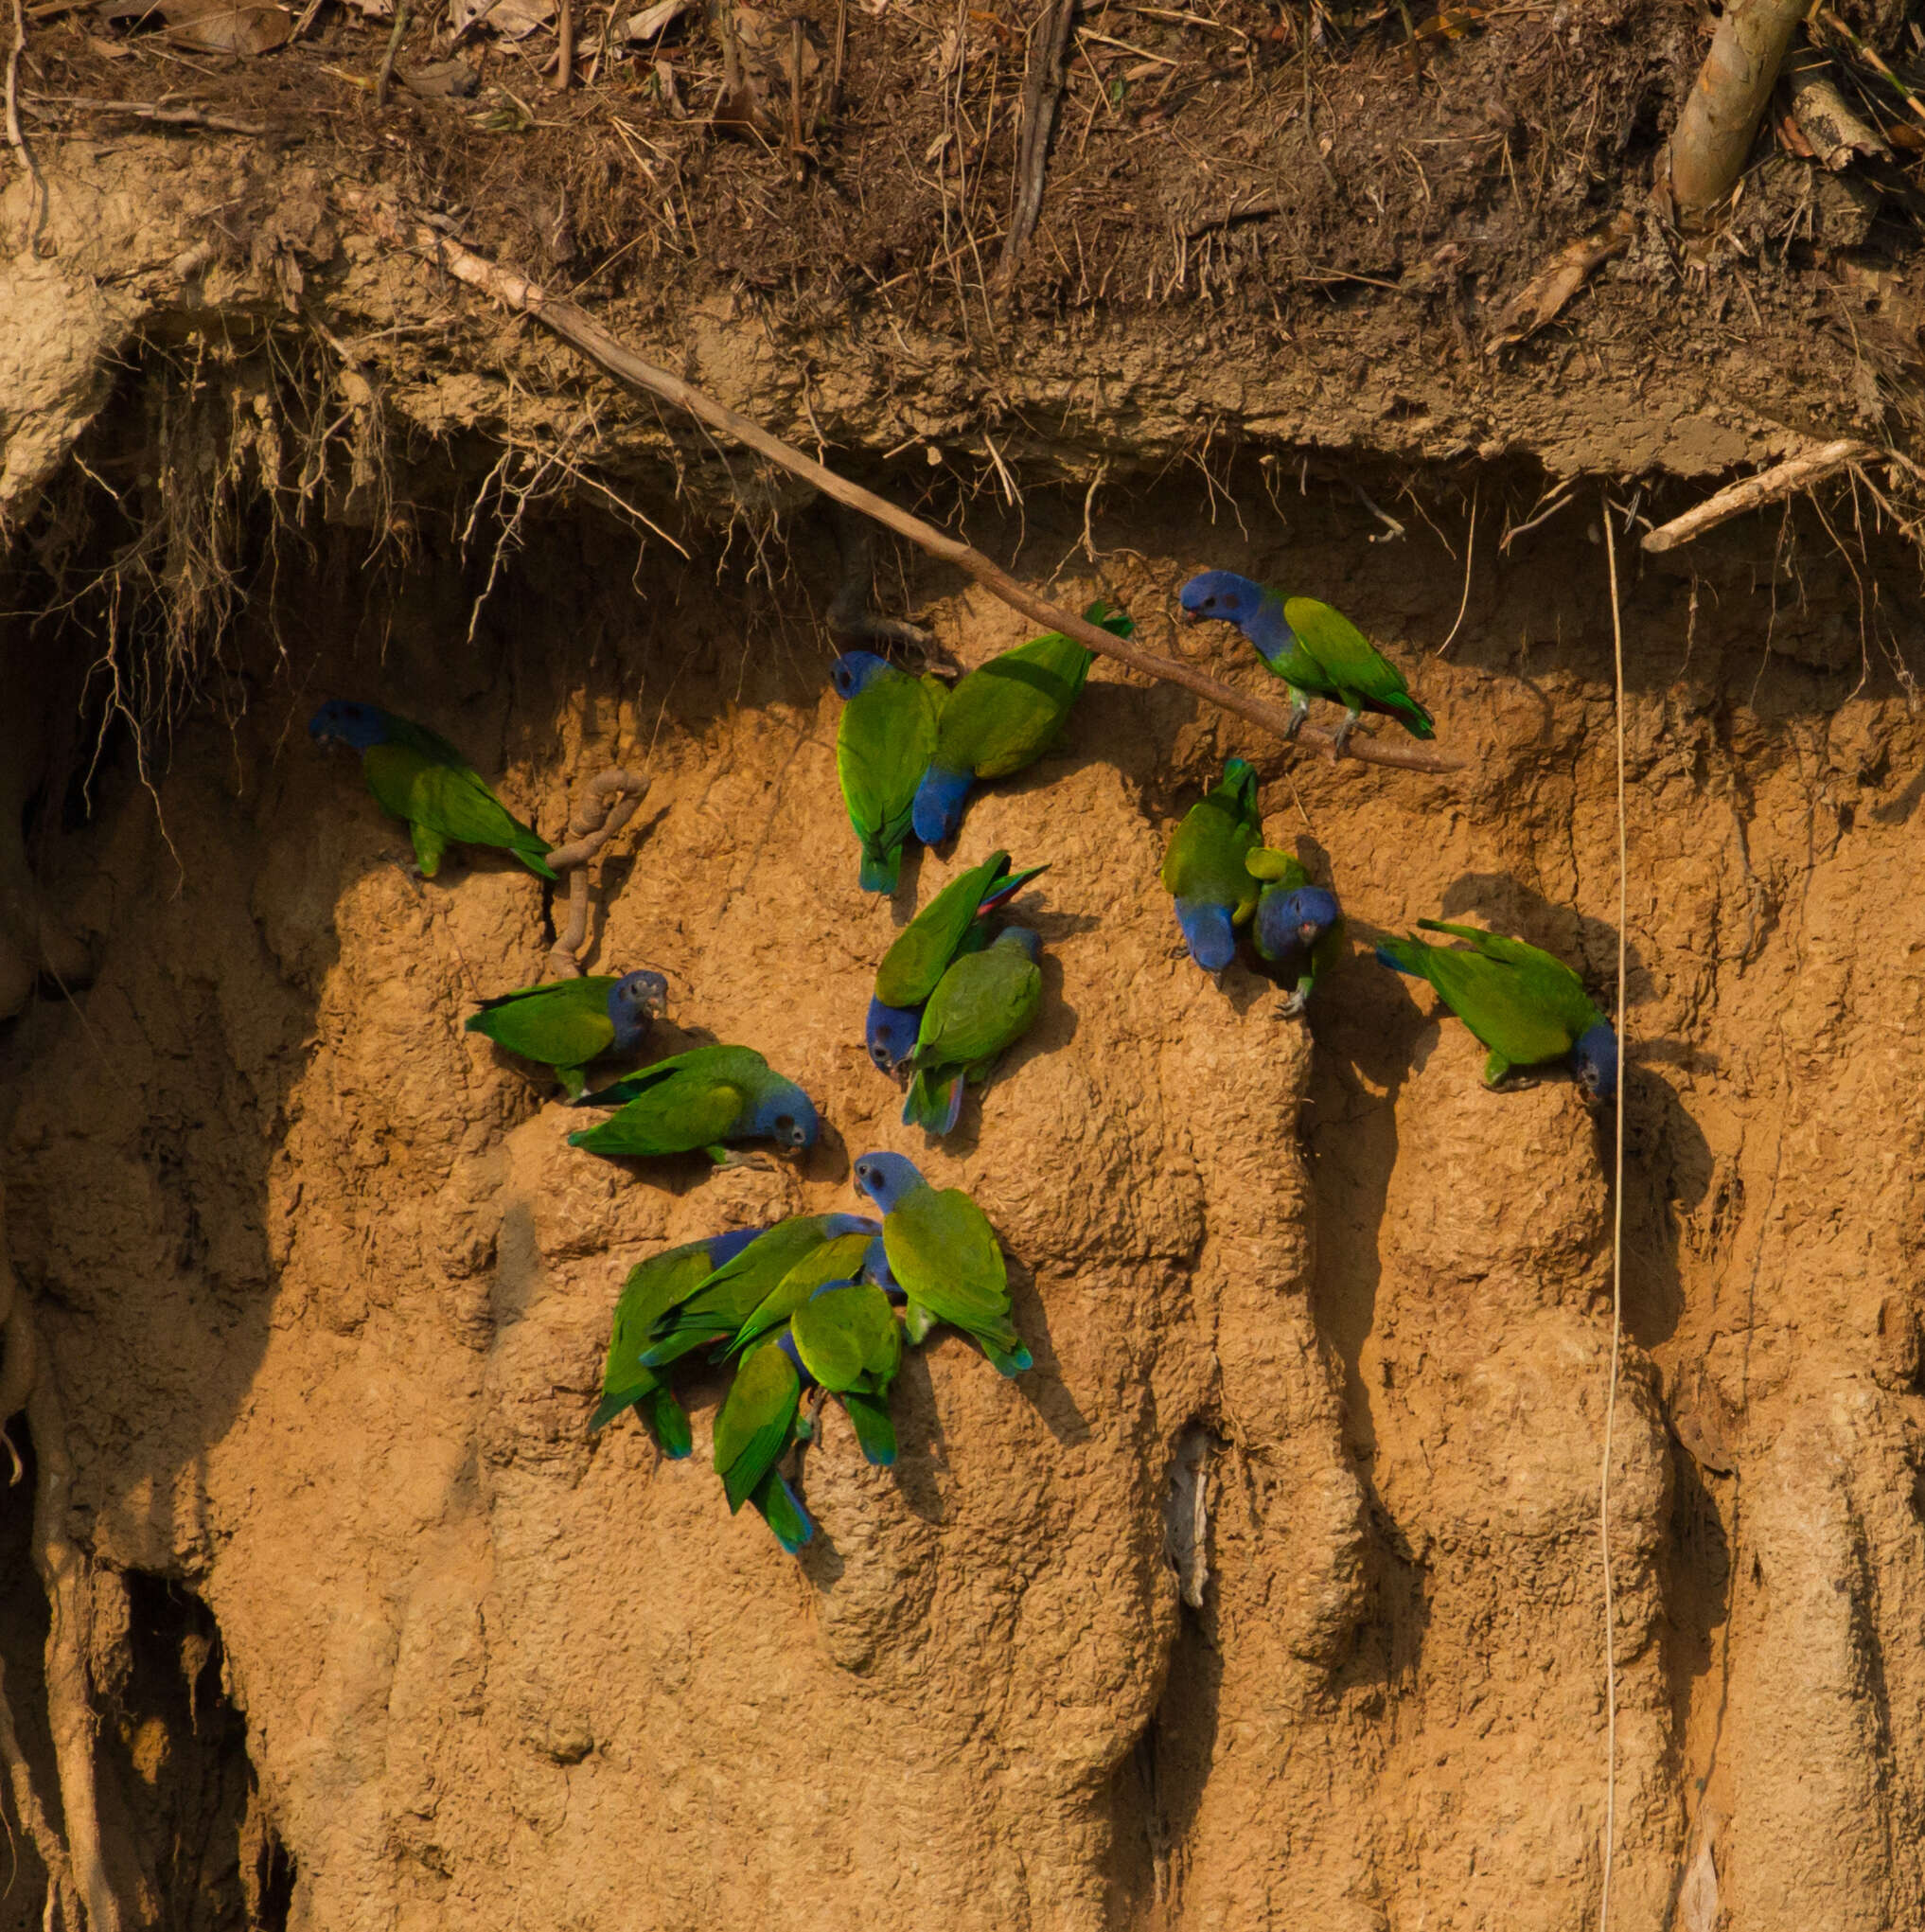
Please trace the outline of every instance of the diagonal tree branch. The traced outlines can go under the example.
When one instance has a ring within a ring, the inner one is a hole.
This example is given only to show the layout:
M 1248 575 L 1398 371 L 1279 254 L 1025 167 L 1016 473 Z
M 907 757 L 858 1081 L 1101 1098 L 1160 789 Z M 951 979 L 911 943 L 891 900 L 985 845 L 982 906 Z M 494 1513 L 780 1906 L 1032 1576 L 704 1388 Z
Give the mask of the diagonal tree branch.
M 572 302 L 549 295 L 525 276 L 487 262 L 419 218 L 395 208 L 365 189 L 338 188 L 338 201 L 380 239 L 436 263 L 458 280 L 531 316 L 615 380 L 666 400 L 809 483 L 834 501 L 855 508 L 968 575 L 1015 610 L 1144 675 L 1185 687 L 1210 702 L 1285 739 L 1290 736 L 1288 713 L 1276 704 L 1245 695 L 1174 659 L 1137 648 L 1020 583 L 977 549 L 830 470 L 748 418 L 632 353 Z M 1438 773 L 1462 769 L 1462 762 L 1419 747 L 1351 736 L 1345 754 L 1377 766 Z M 1298 740 L 1333 751 L 1333 736 L 1307 725 L 1297 734 Z

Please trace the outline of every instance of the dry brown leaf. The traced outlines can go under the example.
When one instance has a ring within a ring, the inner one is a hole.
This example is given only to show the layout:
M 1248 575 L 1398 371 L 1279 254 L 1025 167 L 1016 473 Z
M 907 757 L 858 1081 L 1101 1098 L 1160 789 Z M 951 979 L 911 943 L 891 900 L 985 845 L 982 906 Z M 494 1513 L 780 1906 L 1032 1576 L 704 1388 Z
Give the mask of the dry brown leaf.
M 290 10 L 268 0 L 109 0 L 99 9 L 102 20 L 138 25 L 159 20 L 165 24 L 165 38 L 173 44 L 214 54 L 250 56 L 261 54 L 285 44 L 291 37 L 293 20 Z
M 643 42 L 654 40 L 687 10 L 688 0 L 659 0 L 657 4 L 628 17 L 623 29 L 625 38 L 630 41 Z
M 1551 322 L 1600 264 L 1626 250 L 1635 233 L 1635 218 L 1628 211 L 1621 211 L 1602 227 L 1570 243 L 1499 312 L 1487 353 L 1521 341 Z
M 1486 16 L 1487 9 L 1477 7 L 1464 7 L 1445 9 L 1423 20 L 1414 29 L 1413 38 L 1419 41 L 1458 40 L 1464 38 L 1480 27 Z

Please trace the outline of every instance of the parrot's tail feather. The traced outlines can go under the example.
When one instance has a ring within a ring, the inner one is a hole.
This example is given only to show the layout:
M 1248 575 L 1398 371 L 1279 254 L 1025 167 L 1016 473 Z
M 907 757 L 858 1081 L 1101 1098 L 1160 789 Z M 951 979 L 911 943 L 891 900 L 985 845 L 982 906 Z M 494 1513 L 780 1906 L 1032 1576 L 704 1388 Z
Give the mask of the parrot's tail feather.
M 1405 692 L 1382 701 L 1374 707 L 1384 714 L 1397 718 L 1412 736 L 1422 740 L 1434 738 L 1434 721 L 1430 715 L 1414 698 Z
M 1033 1357 L 1027 1348 L 1019 1343 L 1015 1350 L 1006 1352 L 998 1350 L 984 1342 L 984 1352 L 991 1363 L 1003 1377 L 1012 1377 L 1033 1368 Z
M 558 880 L 558 876 L 546 861 L 546 855 L 553 849 L 548 842 L 532 834 L 528 839 L 518 842 L 511 848 L 517 858 L 536 876 L 551 882 Z
M 692 1454 L 692 1436 L 688 1419 L 679 1401 L 666 1390 L 656 1390 L 637 1404 L 637 1410 L 664 1457 L 671 1461 L 684 1460 Z
M 926 1070 L 918 1070 L 911 1078 L 902 1115 L 903 1124 L 921 1126 L 927 1134 L 940 1138 L 953 1131 L 960 1116 L 963 1093 L 962 1070 L 954 1070 L 944 1078 Z
M 924 775 L 913 803 L 912 824 L 916 837 L 928 845 L 938 845 L 952 837 L 960 826 L 964 805 L 975 781 L 973 773 L 946 771 L 932 765 Z
M 874 1466 L 888 1467 L 895 1462 L 898 1447 L 895 1430 L 888 1411 L 886 1399 L 859 1393 L 844 1393 L 840 1399 L 855 1429 L 865 1459 Z
M 998 882 L 993 890 L 980 899 L 978 910 L 980 915 L 987 914 L 999 909 L 1017 895 L 1026 885 L 1051 868 L 1046 864 L 1012 873 Z
M 1421 954 L 1428 949 L 1422 942 L 1406 939 L 1379 941 L 1375 947 L 1375 955 L 1381 963 L 1401 973 L 1419 978 L 1428 977 L 1423 972 Z
M 640 1399 L 638 1391 L 630 1390 L 605 1394 L 590 1418 L 589 1428 L 591 1433 L 596 1433 Z
M 860 890 L 874 893 L 893 893 L 898 883 L 901 856 L 900 845 L 879 855 L 865 844 L 862 855 L 859 877 Z
M 788 1554 L 796 1554 L 813 1537 L 815 1526 L 788 1483 L 779 1473 L 771 1470 L 755 1488 L 751 1499 L 783 1548 Z

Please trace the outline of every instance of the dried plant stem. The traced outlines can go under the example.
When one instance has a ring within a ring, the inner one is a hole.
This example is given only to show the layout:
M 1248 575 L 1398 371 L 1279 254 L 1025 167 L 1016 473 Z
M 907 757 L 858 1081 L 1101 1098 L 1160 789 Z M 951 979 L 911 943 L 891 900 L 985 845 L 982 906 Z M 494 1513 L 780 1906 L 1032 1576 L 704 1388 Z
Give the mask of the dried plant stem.
M 1841 439 L 1817 447 L 1724 487 L 1698 505 L 1644 535 L 1641 547 L 1648 552 L 1662 553 L 1692 540 L 1722 523 L 1807 487 L 1848 465 L 1879 456 L 1881 452 L 1860 440 Z
M 375 91 L 375 105 L 378 109 L 384 108 L 387 102 L 397 60 L 410 19 L 410 0 L 395 0 L 395 21 L 376 77 Z
M 558 0 L 558 39 L 556 72 L 552 85 L 553 91 L 565 92 L 573 85 L 576 35 L 576 28 L 574 0 Z
M 569 910 L 566 923 L 554 943 L 547 963 L 552 975 L 558 978 L 580 977 L 579 954 L 588 938 L 590 895 L 587 863 L 630 820 L 650 785 L 647 778 L 620 768 L 611 768 L 589 782 L 570 826 L 571 841 L 547 854 L 549 866 L 557 873 L 569 871 Z
M 996 273 L 997 287 L 1005 289 L 1013 278 L 1025 247 L 1040 215 L 1050 143 L 1067 75 L 1067 50 L 1075 9 L 1074 0 L 1049 0 L 1031 36 L 1029 70 L 1021 97 L 1017 198 Z
M 433 260 L 458 280 L 537 319 L 614 379 L 666 400 L 811 484 L 833 500 L 856 508 L 973 577 L 1010 607 L 1143 675 L 1180 686 L 1284 739 L 1292 736 L 1289 715 L 1280 706 L 1244 694 L 1174 660 L 1136 648 L 1027 587 L 973 547 L 830 470 L 755 423 L 625 348 L 572 302 L 551 297 L 527 278 L 484 260 L 417 218 L 398 214 L 368 190 L 342 188 L 337 199 L 384 239 Z M 1426 750 L 1352 736 L 1346 753 L 1361 762 L 1434 773 L 1461 770 L 1461 762 Z M 1334 751 L 1333 736 L 1307 725 L 1295 735 L 1299 741 Z
M 1616 1024 L 1617 1029 L 1620 1078 L 1615 1109 L 1615 1152 L 1611 1339 L 1605 1427 L 1599 1483 L 1599 1532 L 1602 1556 L 1607 1728 L 1606 1801 L 1599 1906 L 1599 1932 L 1609 1932 L 1611 1886 L 1616 1830 L 1617 1699 L 1615 1664 L 1615 1604 L 1610 1533 L 1611 1474 L 1621 1342 L 1622 1317 L 1625 1096 L 1622 1082 L 1626 1039 L 1627 926 L 1628 907 L 1623 641 L 1612 507 L 1607 491 L 1602 505 L 1614 630 L 1618 894 Z
M 29 178 L 32 189 L 26 233 L 29 253 L 38 254 L 39 234 L 49 205 L 46 186 L 22 131 L 19 114 L 19 69 L 28 36 L 23 0 L 10 0 L 14 33 L 5 70 L 5 113 L 7 139 Z

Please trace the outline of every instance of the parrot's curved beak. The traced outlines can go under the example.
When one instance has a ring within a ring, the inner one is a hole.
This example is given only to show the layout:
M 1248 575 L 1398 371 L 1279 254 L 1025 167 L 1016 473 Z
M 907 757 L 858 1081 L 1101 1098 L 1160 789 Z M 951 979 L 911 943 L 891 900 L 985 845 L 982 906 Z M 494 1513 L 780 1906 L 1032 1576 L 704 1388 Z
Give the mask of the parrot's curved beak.
M 1315 922 L 1305 922 L 1299 926 L 1299 936 L 1301 943 L 1307 947 L 1315 944 L 1319 935 L 1319 929 Z
M 1182 608 L 1180 613 L 1179 622 L 1189 626 L 1194 626 L 1208 620 L 1208 613 L 1200 610 L 1192 610 Z

